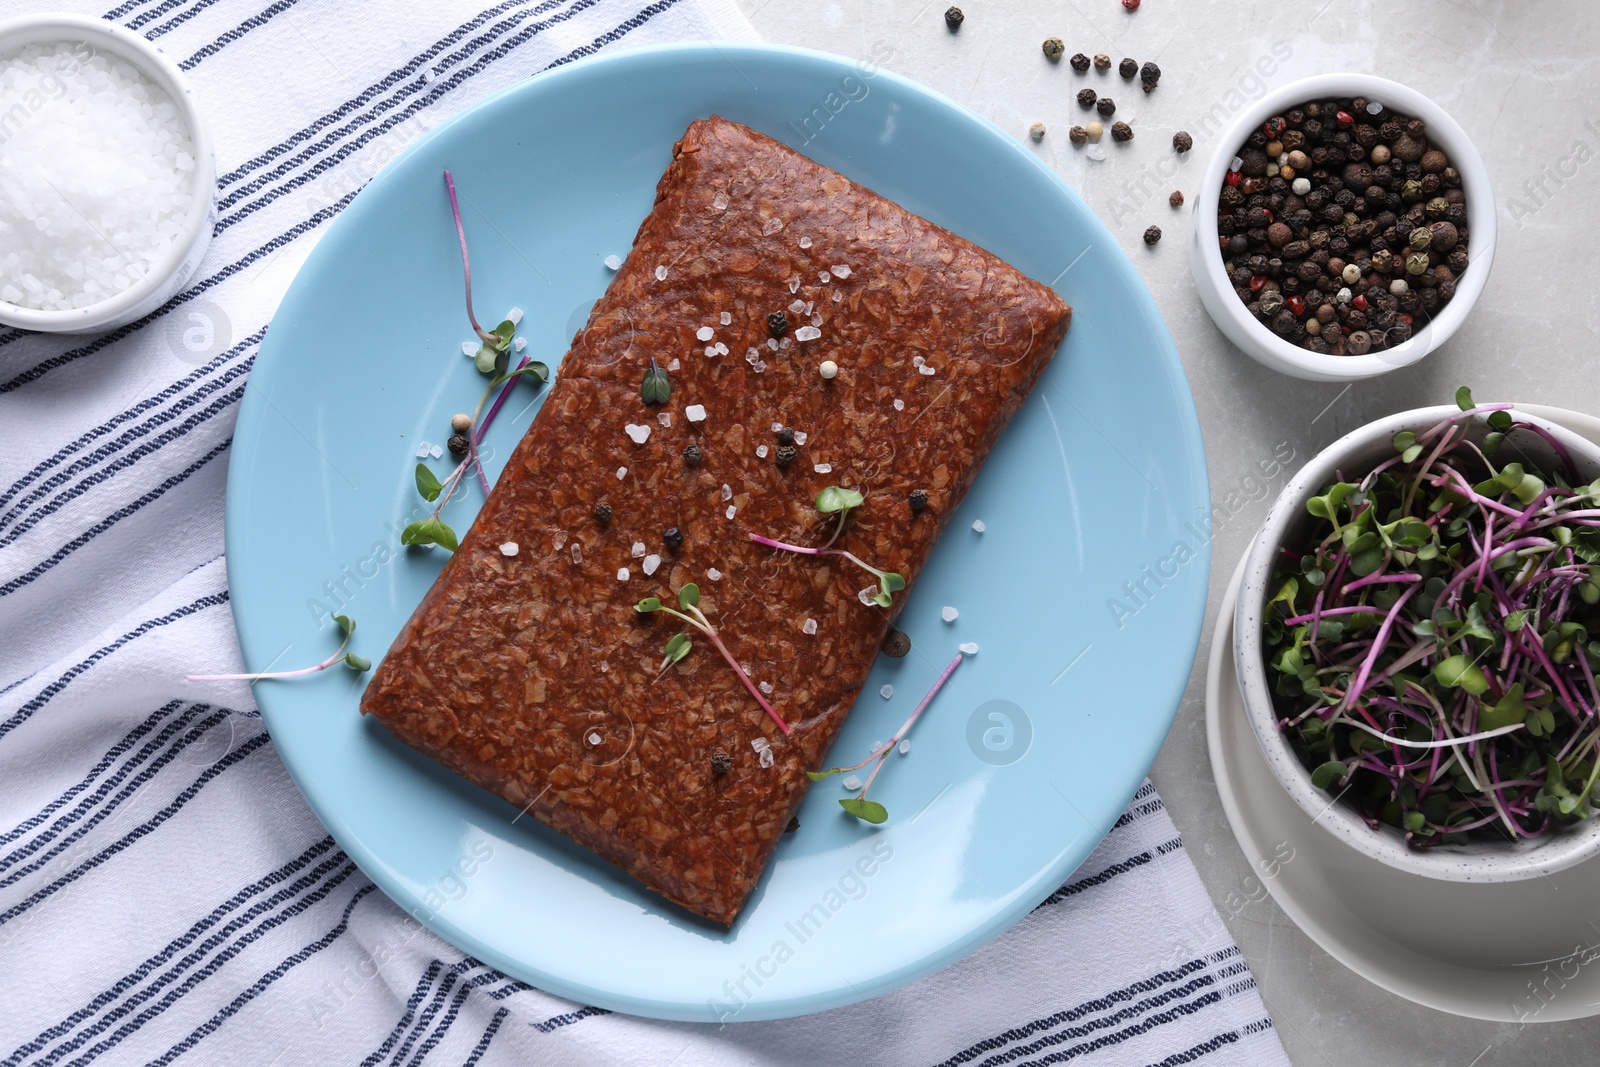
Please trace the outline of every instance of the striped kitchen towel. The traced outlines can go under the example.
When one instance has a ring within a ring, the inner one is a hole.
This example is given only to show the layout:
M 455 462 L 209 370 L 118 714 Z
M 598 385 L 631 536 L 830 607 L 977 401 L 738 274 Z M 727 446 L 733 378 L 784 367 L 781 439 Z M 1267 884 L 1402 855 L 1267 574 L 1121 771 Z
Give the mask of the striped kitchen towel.
M 1245 963 L 1206 896 L 1158 797 L 1148 783 L 1090 859 L 1047 902 L 991 945 L 931 978 L 865 1004 L 789 1021 L 716 1026 L 653 1022 L 559 1000 L 466 957 L 389 903 L 326 833 L 290 782 L 244 688 L 225 704 L 204 703 L 180 679 L 187 670 L 237 663 L 222 554 L 224 481 L 237 405 L 271 312 L 319 234 L 390 157 L 445 117 L 516 80 L 604 49 L 699 37 L 750 37 L 751 29 L 730 0 L 438 0 L 426 4 L 322 0 L 129 0 L 102 14 L 156 40 L 189 71 L 215 125 L 221 190 L 214 242 L 190 285 L 158 314 L 98 338 L 57 338 L 0 329 L 0 861 L 0 1063 L 354 1064 L 758 1064 L 831 1062 L 989 1064 L 1286 1064 Z

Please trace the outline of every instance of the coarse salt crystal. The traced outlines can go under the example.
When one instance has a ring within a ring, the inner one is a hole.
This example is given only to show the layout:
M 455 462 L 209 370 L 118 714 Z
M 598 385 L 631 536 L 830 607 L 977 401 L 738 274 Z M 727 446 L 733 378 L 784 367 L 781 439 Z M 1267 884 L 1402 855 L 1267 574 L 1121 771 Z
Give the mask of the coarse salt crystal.
M 711 581 L 720 581 L 723 576 L 722 572 L 716 568 L 712 567 L 707 569 L 706 574 Z
M 418 447 L 415 454 L 417 458 L 428 458 L 431 454 L 431 445 L 426 442 L 422 442 Z
M 730 504 L 725 511 L 725 517 L 731 520 L 735 516 L 738 506 Z
M 1236 156 L 1231 159 L 1229 169 L 1235 171 L 1240 170 L 1243 162 L 1242 157 L 1236 155 Z
M 641 565 L 641 569 L 646 576 L 653 575 L 659 567 L 661 562 L 661 557 L 657 554 L 651 554 L 645 557 Z
M 603 741 L 602 735 L 596 731 L 592 731 L 586 735 L 586 741 L 592 746 L 600 745 Z
M 812 326 L 819 327 L 823 324 L 823 317 L 820 312 L 813 312 L 810 316 L 809 320 Z
M 721 498 L 723 501 L 727 501 L 731 499 L 733 494 L 732 487 L 728 484 L 724 483 L 721 488 Z
M 811 248 L 812 243 L 810 236 L 802 236 L 799 240 L 799 247 L 803 249 Z
M 956 620 L 959 614 L 958 610 L 952 606 L 944 606 L 941 611 L 941 617 L 945 623 L 950 623 Z
M 1090 144 L 1085 150 L 1088 158 L 1094 161 L 1104 161 L 1106 157 L 1106 153 L 1103 147 L 1097 144 Z
M 820 337 L 821 331 L 814 326 L 808 325 L 798 328 L 794 333 L 795 340 L 801 342 L 814 340 Z
M 861 787 L 861 781 L 856 775 L 849 775 L 842 780 L 840 784 L 845 789 L 849 791 L 855 791 Z
M 521 352 L 525 350 L 527 346 L 527 341 L 525 337 L 519 336 L 514 339 L 513 345 L 514 351 Z
M 898 746 L 898 750 L 901 755 L 908 755 L 911 749 L 911 743 L 910 739 L 903 739 Z
M 753 366 L 761 361 L 761 355 L 759 349 L 752 347 L 747 350 L 745 357 L 748 363 Z
M 717 353 L 723 355 L 729 354 L 729 350 L 727 346 L 724 342 L 719 341 L 714 346 Z
M 832 467 L 830 463 L 823 462 L 814 464 L 814 469 L 815 473 L 824 474 L 831 473 Z
M 896 398 L 893 402 L 894 409 L 898 411 L 903 411 L 905 406 L 903 399 Z
M 767 695 L 771 695 L 774 690 L 773 684 L 767 681 L 763 681 L 759 683 L 758 687 L 763 694 Z
M 798 315 L 803 314 L 807 308 L 807 303 L 797 298 L 788 306 L 787 310 L 791 313 Z
M 780 338 L 778 346 L 780 350 L 791 347 L 793 340 L 791 335 L 786 334 Z
M 783 424 L 780 422 L 773 422 L 770 426 L 771 432 L 776 433 L 780 432 L 783 428 Z
M 844 264 L 830 266 L 830 271 L 833 276 L 840 279 L 845 279 L 851 276 L 851 268 Z
M 708 357 L 715 357 L 718 353 L 716 345 L 708 345 L 703 349 L 703 354 Z
M 704 421 L 706 417 L 706 410 L 704 406 L 699 404 L 696 404 L 687 406 L 684 410 L 685 417 L 692 423 L 696 423 Z
M 629 423 L 624 428 L 626 433 L 635 444 L 644 444 L 651 434 L 651 427 L 647 424 L 635 424 Z
M 768 741 L 764 738 L 758 737 L 751 740 L 752 749 L 757 753 L 759 765 L 764 768 L 774 766 L 775 756 Z
M 799 276 L 793 276 L 788 280 L 787 285 L 790 292 L 796 293 L 801 283 L 801 280 Z
M 784 225 L 782 220 L 775 217 L 770 219 L 764 224 L 762 229 L 763 235 L 769 236 L 782 230 Z
M 884 684 L 880 689 L 880 696 L 884 699 L 889 699 L 893 697 L 894 687 L 890 684 Z
M 986 529 L 985 523 L 981 519 L 973 521 L 971 529 L 980 534 L 984 533 Z
M 967 655 L 976 655 L 979 650 L 979 645 L 974 642 L 966 642 L 958 646 L 960 652 Z
M 668 371 L 677 371 L 681 368 L 681 363 L 679 359 L 675 357 L 668 363 Z
M 601 673 L 606 673 L 609 669 L 609 663 L 605 660 L 601 660 L 599 666 Z
M 437 445 L 432 445 L 430 449 L 429 453 L 432 458 L 437 459 L 441 458 L 443 454 L 443 449 Z
M 828 284 L 832 279 L 832 275 L 827 271 L 823 271 L 819 273 L 819 284 Z
M 725 311 L 720 313 L 719 322 L 723 326 L 730 325 L 732 321 L 732 317 L 730 312 Z
M 928 376 L 932 376 L 936 374 L 936 368 L 927 364 L 925 364 L 918 368 L 918 370 L 921 375 Z
M 463 355 L 469 357 L 475 357 L 481 345 L 473 342 L 463 342 L 461 348 Z
M 618 468 L 616 472 L 616 476 L 619 481 L 623 480 L 627 473 L 627 468 L 624 466 Z
M 1369 114 L 1376 115 L 1383 111 L 1384 106 L 1380 101 L 1372 100 L 1368 102 L 1366 110 Z
M 832 297 L 833 302 L 841 302 L 844 297 L 843 291 L 835 290 Z
M 709 326 L 703 326 L 697 330 L 696 335 L 697 339 L 703 342 L 710 341 L 714 335 L 714 329 Z
M 566 544 L 568 539 L 567 532 L 559 531 L 552 536 L 552 545 L 554 550 L 559 552 Z
M 643 542 L 636 541 L 631 544 L 631 556 L 634 558 L 641 558 L 646 554 L 647 548 Z
M 920 354 L 918 354 L 913 356 L 912 362 L 914 367 L 920 368 L 922 366 L 926 363 L 926 357 Z
M 658 422 L 663 428 L 672 426 L 672 412 L 663 411 L 658 413 Z
M 515 306 L 511 308 L 506 317 L 514 326 L 520 324 L 524 316 L 523 310 L 519 307 Z
M 758 458 L 764 459 L 768 454 L 769 450 L 767 445 L 763 444 L 758 446 L 755 451 Z
M 878 586 L 867 586 L 857 591 L 858 599 L 863 605 L 871 606 L 878 591 Z
M 777 338 L 769 338 L 766 343 L 771 351 L 776 351 L 780 348 L 779 343 Z
M 607 268 L 613 271 L 619 270 L 622 263 L 621 258 L 613 254 L 604 258 L 604 264 Z
M 730 199 L 725 191 L 718 190 L 713 199 L 713 205 L 716 210 L 721 211 L 725 210 L 729 205 Z
M 580 564 L 583 562 L 583 555 L 581 543 L 575 540 L 569 545 L 569 552 L 573 563 Z
M 518 554 L 520 547 L 518 543 L 513 541 L 509 541 L 499 545 L 499 550 L 503 556 L 510 557 L 514 557 Z
M 808 436 L 805 432 L 798 430 L 794 431 L 795 443 L 802 446 L 806 444 Z
M 655 275 L 658 280 L 666 280 L 668 273 L 668 268 L 664 265 L 658 265 L 655 269 Z
M 630 574 L 629 568 L 623 567 L 618 569 L 616 576 L 618 581 L 625 581 L 629 580 Z
M 818 625 L 815 619 L 807 617 L 804 621 L 802 628 L 803 633 L 807 635 L 815 635 L 818 629 Z

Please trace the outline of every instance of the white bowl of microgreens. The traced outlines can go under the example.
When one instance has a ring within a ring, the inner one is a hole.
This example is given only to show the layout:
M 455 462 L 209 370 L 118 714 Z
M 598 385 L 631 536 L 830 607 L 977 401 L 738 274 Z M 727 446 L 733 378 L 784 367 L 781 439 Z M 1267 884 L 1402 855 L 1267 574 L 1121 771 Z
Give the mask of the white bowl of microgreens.
M 1477 404 L 1463 387 L 1455 405 L 1412 410 L 1368 424 L 1335 442 L 1307 463 L 1277 498 L 1249 552 L 1235 620 L 1235 655 L 1244 705 L 1267 764 L 1295 802 L 1335 838 L 1386 865 L 1439 880 L 1500 883 L 1548 874 L 1600 853 L 1600 815 L 1595 802 L 1600 753 L 1600 446 L 1507 404 Z

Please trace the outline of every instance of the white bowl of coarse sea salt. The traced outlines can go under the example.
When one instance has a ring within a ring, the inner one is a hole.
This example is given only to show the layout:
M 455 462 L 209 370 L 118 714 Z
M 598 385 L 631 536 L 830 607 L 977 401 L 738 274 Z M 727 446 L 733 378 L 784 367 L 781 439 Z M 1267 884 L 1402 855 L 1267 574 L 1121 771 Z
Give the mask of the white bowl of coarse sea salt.
M 210 239 L 215 215 L 215 169 L 210 135 L 182 73 L 164 53 L 139 35 L 105 20 L 49 13 L 0 23 L 0 323 L 36 331 L 75 333 L 106 331 L 147 315 L 176 294 L 194 270 Z

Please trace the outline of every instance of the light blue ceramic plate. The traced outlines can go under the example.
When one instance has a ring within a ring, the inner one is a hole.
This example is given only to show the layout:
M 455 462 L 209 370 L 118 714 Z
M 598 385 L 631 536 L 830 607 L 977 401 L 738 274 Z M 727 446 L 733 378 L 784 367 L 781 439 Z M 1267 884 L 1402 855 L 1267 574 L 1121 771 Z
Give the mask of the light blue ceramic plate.
M 1208 501 L 1201 438 L 1180 363 L 1154 304 L 1126 257 L 1079 198 L 1011 136 L 928 89 L 836 56 L 760 45 L 700 45 L 636 51 L 574 64 L 530 79 L 445 124 L 389 167 L 339 216 L 300 272 L 263 342 L 238 421 L 227 502 L 228 564 L 240 641 L 249 667 L 317 661 L 338 641 L 317 612 L 344 609 L 360 622 L 355 650 L 378 659 L 439 571 L 443 550 L 399 550 L 397 531 L 419 501 L 411 481 L 418 441 L 442 442 L 450 414 L 471 407 L 483 383 L 459 350 L 467 336 L 454 234 L 440 175 L 450 167 L 463 193 L 479 309 L 488 318 L 520 305 L 532 351 L 554 365 L 610 278 L 603 258 L 626 253 L 675 141 L 691 120 L 716 112 L 775 136 L 1054 285 L 1076 308 L 1069 338 L 1004 436 L 933 557 L 902 617 L 916 652 L 878 664 L 835 749 L 852 762 L 899 724 L 961 641 L 981 645 L 913 731 L 914 751 L 890 765 L 873 789 L 892 817 L 876 831 L 841 814 L 837 779 L 815 787 L 735 929 L 714 933 L 562 837 L 407 750 L 355 711 L 363 679 L 342 668 L 296 682 L 258 684 L 257 696 L 286 765 L 338 842 L 391 897 L 456 945 L 514 976 L 577 1001 L 648 1016 L 707 1021 L 781 1018 L 861 1001 L 940 969 L 1002 932 L 1061 884 L 1111 825 L 1148 769 L 1170 725 L 1197 648 L 1208 580 Z M 502 458 L 533 417 L 531 388 L 503 413 L 488 438 Z M 460 530 L 479 500 L 475 486 L 452 513 Z

